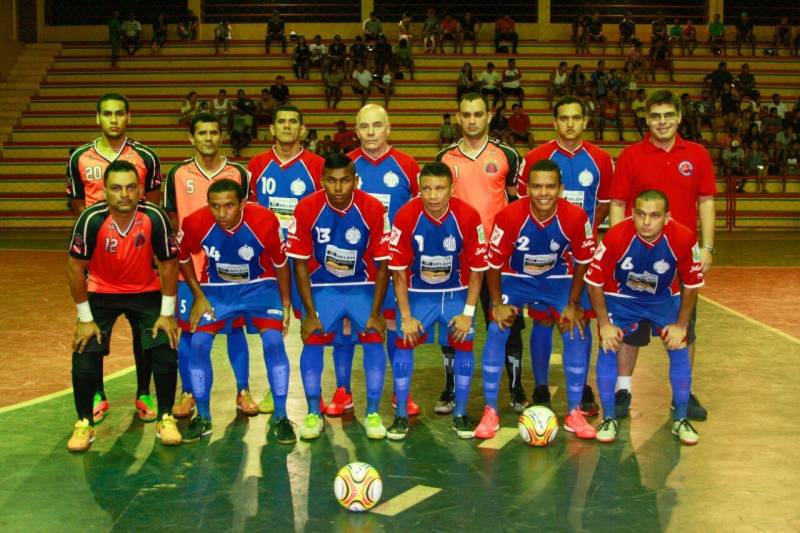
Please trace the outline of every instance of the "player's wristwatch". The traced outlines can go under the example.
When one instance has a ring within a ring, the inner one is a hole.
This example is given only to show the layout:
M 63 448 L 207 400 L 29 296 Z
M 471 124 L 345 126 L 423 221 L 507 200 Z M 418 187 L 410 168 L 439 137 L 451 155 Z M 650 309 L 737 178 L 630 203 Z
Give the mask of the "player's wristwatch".
M 710 254 L 714 254 L 716 250 L 714 246 L 712 245 L 708 245 L 708 244 L 703 246 L 703 250 L 704 250 L 710 253 Z

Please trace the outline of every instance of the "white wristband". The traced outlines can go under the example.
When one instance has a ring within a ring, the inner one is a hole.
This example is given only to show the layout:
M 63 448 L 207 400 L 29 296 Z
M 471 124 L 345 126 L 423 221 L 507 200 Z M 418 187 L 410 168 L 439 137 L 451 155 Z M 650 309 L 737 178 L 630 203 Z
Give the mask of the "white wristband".
M 161 302 L 161 310 L 160 314 L 163 316 L 174 316 L 175 309 L 176 305 L 176 296 L 170 296 L 162 295 Z
M 76 304 L 78 321 L 82 322 L 86 322 L 86 323 L 94 321 L 89 302 L 87 301 Z
M 476 306 L 472 305 L 465 305 L 463 312 L 463 316 L 464 315 L 468 317 L 474 317 L 475 315 Z

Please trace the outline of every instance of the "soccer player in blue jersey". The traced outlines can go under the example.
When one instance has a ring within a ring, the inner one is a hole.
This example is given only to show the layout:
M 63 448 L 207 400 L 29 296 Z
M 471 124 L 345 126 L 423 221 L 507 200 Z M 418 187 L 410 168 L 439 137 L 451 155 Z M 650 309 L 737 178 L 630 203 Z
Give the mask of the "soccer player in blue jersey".
M 295 433 L 285 411 L 289 377 L 289 362 L 282 337 L 288 327 L 290 307 L 290 276 L 277 217 L 265 207 L 246 203 L 241 185 L 234 180 L 222 179 L 212 184 L 207 192 L 208 206 L 196 211 L 183 220 L 181 229 L 180 252 L 181 272 L 194 297 L 190 318 L 190 327 L 192 332 L 190 374 L 198 412 L 183 436 L 186 442 L 196 441 L 212 432 L 210 398 L 213 375 L 210 355 L 215 334 L 225 329 L 232 318 L 243 316 L 248 330 L 261 336 L 267 373 L 274 399 L 274 413 L 270 420 L 268 438 L 283 444 L 296 443 Z M 191 254 L 205 254 L 201 278 L 197 280 Z
M 356 119 L 356 130 L 361 146 L 347 155 L 354 163 L 360 189 L 379 200 L 387 211 L 391 223 L 400 208 L 419 193 L 418 182 L 419 166 L 413 157 L 391 146 L 388 140 L 391 130 L 388 114 L 383 107 L 369 103 L 358 112 Z M 326 405 L 325 414 L 336 417 L 353 407 L 350 385 L 350 378 L 355 345 L 351 336 L 338 336 L 334 343 L 333 357 L 336 374 L 337 389 L 330 403 Z M 387 321 L 387 350 L 390 361 L 393 357 L 397 336 L 396 332 L 394 291 L 390 281 L 383 309 L 384 317 Z M 419 414 L 419 408 L 409 394 L 407 410 L 410 416 Z
M 466 412 L 469 390 L 474 364 L 473 348 L 475 307 L 478 302 L 484 273 L 488 268 L 486 261 L 486 242 L 479 212 L 462 200 L 452 197 L 454 186 L 451 171 L 447 165 L 438 162 L 425 165 L 419 177 L 420 197 L 414 198 L 397 212 L 390 238 L 390 268 L 393 274 L 397 305 L 401 318 L 401 334 L 392 363 L 396 401 L 396 417 L 386 436 L 393 440 L 404 440 L 409 428 L 406 401 L 413 372 L 413 350 L 418 344 L 435 341 L 435 329 L 438 323 L 440 344 L 446 344 L 455 349 L 455 404 L 451 426 L 460 438 L 473 438 L 473 424 Z
M 306 133 L 302 111 L 295 106 L 282 105 L 275 110 L 273 123 L 269 127 L 275 142 L 271 148 L 253 158 L 248 165 L 248 169 L 251 174 L 251 199 L 268 208 L 278 216 L 284 238 L 295 208 L 299 200 L 320 189 L 320 179 L 324 160 L 319 156 L 303 148 L 301 141 Z M 274 407 L 272 397 L 268 391 L 258 406 L 262 413 L 271 413 Z M 292 305 L 296 319 L 300 317 L 301 302 L 294 283 L 292 285 Z
M 556 163 L 561 171 L 563 190 L 562 197 L 584 209 L 595 229 L 604 221 L 609 211 L 611 195 L 611 182 L 614 170 L 611 156 L 599 147 L 582 139 L 582 134 L 588 119 L 582 101 L 572 96 L 560 98 L 553 110 L 556 138 L 547 142 L 532 150 L 525 156 L 523 170 L 517 186 L 519 196 L 527 196 L 527 180 L 530 167 L 539 160 L 548 159 Z M 535 304 L 528 312 L 534 320 L 531 337 L 531 357 L 535 383 L 532 401 L 533 405 L 550 405 L 549 376 L 550 357 L 552 352 L 553 321 Z M 599 410 L 591 387 L 587 383 L 584 387 L 581 409 L 589 416 L 596 416 Z M 587 340 L 586 345 L 587 369 L 590 365 L 591 351 L 591 327 L 587 320 L 584 335 Z M 587 312 L 587 319 L 593 317 L 588 297 L 585 292 L 581 301 Z
M 301 334 L 304 346 L 299 360 L 308 407 L 308 414 L 300 431 L 301 438 L 310 440 L 318 437 L 324 429 L 319 403 L 321 395 L 320 384 L 323 362 L 323 348 L 342 332 L 344 319 L 349 319 L 363 347 L 367 399 L 365 424 L 367 437 L 371 439 L 384 439 L 387 433 L 378 411 L 386 367 L 386 354 L 383 344 L 385 329 L 382 307 L 388 283 L 388 241 L 390 226 L 386 212 L 381 202 L 357 188 L 358 181 L 352 161 L 342 154 L 333 154 L 325 159 L 322 181 L 323 189 L 298 202 L 288 233 L 287 254 L 294 259 L 294 271 L 297 287 L 303 303 Z
M 687 335 L 690 317 L 697 300 L 699 288 L 704 284 L 702 255 L 693 231 L 670 218 L 668 197 L 662 191 L 650 189 L 636 195 L 632 217 L 626 218 L 609 230 L 597 250 L 585 277 L 592 303 L 597 315 L 601 345 L 597 362 L 597 381 L 604 419 L 597 430 L 597 441 L 613 443 L 619 430 L 615 409 L 615 386 L 618 375 L 618 353 L 627 334 L 638 329 L 641 322 L 647 320 L 662 340 L 670 358 L 669 380 L 672 386 L 674 406 L 672 432 L 685 445 L 697 444 L 699 436 L 687 419 L 692 376 L 687 340 Z
M 549 160 L 540 160 L 531 167 L 528 182 L 528 200 L 518 201 L 500 211 L 496 217 L 489 245 L 487 283 L 492 305 L 492 318 L 483 352 L 484 414 L 473 435 L 478 438 L 492 438 L 500 426 L 497 411 L 497 395 L 508 329 L 524 306 L 537 302 L 558 325 L 564 344 L 563 362 L 567 388 L 568 411 L 563 428 L 581 438 L 595 438 L 595 430 L 587 421 L 580 407 L 587 368 L 585 340 L 583 334 L 585 323 L 580 298 L 584 286 L 583 277 L 594 252 L 596 241 L 591 223 L 583 210 L 560 197 L 562 189 L 559 165 Z

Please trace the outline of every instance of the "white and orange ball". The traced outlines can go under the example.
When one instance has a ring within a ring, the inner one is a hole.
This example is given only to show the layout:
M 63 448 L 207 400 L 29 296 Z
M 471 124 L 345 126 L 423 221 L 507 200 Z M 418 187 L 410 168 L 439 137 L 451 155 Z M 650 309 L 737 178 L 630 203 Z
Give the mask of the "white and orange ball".
M 529 445 L 535 447 L 544 447 L 550 444 L 555 438 L 558 432 L 558 420 L 555 414 L 551 410 L 544 406 L 538 405 L 527 408 L 520 416 L 518 420 L 518 429 L 523 440 Z
M 377 504 L 382 494 L 382 479 L 377 470 L 369 464 L 362 462 L 353 462 L 340 469 L 334 480 L 334 493 L 339 503 L 348 511 L 359 512 L 367 511 Z

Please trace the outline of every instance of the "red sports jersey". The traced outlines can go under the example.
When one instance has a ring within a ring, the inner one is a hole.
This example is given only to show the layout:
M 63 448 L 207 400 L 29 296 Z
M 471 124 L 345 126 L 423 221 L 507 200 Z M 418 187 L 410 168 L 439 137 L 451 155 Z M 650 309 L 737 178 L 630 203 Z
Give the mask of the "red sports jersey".
M 291 257 L 308 260 L 309 270 L 312 285 L 361 283 L 374 281 L 376 272 L 375 262 L 389 259 L 388 246 L 390 227 L 385 209 L 379 201 L 363 191 L 354 190 L 352 203 L 343 211 L 336 210 L 328 203 L 325 191 L 319 191 L 301 200 L 296 207 L 293 221 L 289 227 L 286 254 Z
M 99 139 L 76 149 L 70 156 L 67 167 L 67 195 L 73 199 L 84 199 L 87 207 L 104 200 L 104 189 L 103 174 L 110 163 L 116 160 L 123 160 L 132 163 L 136 168 L 140 183 L 145 192 L 159 191 L 162 177 L 159 158 L 153 150 L 140 143 L 127 138 L 119 153 L 110 161 L 99 153 L 96 146 Z
M 410 289 L 436 291 L 468 287 L 470 271 L 480 271 L 488 269 L 484 232 L 480 216 L 476 210 L 458 198 L 451 198 L 448 210 L 437 220 L 426 212 L 421 198 L 417 197 L 410 201 L 397 212 L 390 238 L 390 259 L 389 268 L 393 270 L 406 270 Z
M 668 152 L 657 147 L 651 142 L 649 133 L 642 141 L 631 145 L 624 149 L 618 158 L 612 188 L 612 199 L 627 202 L 626 214 L 630 214 L 635 198 L 640 192 L 650 189 L 656 189 L 665 193 L 669 200 L 672 218 L 691 229 L 696 236 L 698 219 L 697 202 L 699 197 L 713 196 L 716 192 L 715 176 L 711 159 L 707 151 L 702 145 L 687 141 L 678 136 L 672 149 Z
M 88 291 L 96 293 L 139 293 L 159 290 L 160 284 L 154 264 L 154 258 L 165 261 L 175 258 L 179 252 L 167 214 L 157 206 L 148 202 L 139 203 L 128 227 L 120 229 L 112 218 L 107 202 L 103 201 L 95 204 L 82 212 L 75 223 L 69 254 L 77 259 L 89 261 Z
M 203 283 L 212 282 L 216 284 L 230 282 L 239 283 L 250 282 L 256 279 L 272 279 L 276 277 L 275 268 L 284 265 L 286 260 L 277 217 L 268 209 L 254 203 L 245 203 L 242 213 L 242 218 L 236 226 L 229 230 L 224 229 L 216 223 L 210 208 L 206 207 L 198 210 L 186 217 L 181 227 L 180 244 L 180 262 L 185 263 L 194 255 L 201 254 L 204 258 L 199 281 Z
M 660 236 L 650 244 L 638 236 L 632 219 L 628 218 L 609 229 L 600 245 L 584 278 L 587 283 L 603 288 L 606 294 L 628 297 L 652 299 L 680 294 L 680 281 L 688 288 L 701 287 L 704 283 L 703 271 L 700 261 L 700 250 L 693 233 L 686 226 L 671 220 L 666 223 Z
M 596 243 L 593 229 L 586 213 L 580 208 L 563 199 L 558 199 L 555 212 L 547 220 L 540 222 L 532 214 L 529 201 L 523 199 L 513 203 L 498 213 L 489 246 L 488 262 L 491 267 L 498 269 L 502 268 L 504 272 L 533 276 L 562 277 L 572 275 L 572 260 L 584 264 L 590 262 L 595 251 Z

